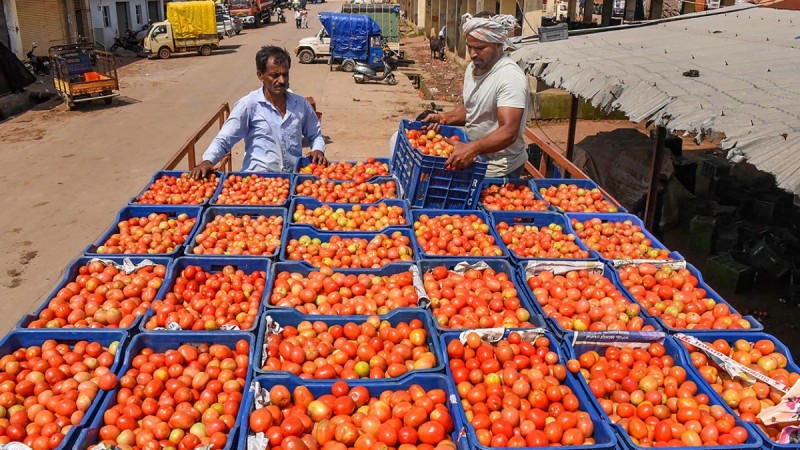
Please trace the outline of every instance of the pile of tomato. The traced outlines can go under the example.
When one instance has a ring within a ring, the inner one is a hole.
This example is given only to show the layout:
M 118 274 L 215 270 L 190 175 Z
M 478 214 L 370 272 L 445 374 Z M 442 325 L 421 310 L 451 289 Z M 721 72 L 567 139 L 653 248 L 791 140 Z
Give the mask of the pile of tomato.
M 333 203 L 374 203 L 382 199 L 392 199 L 397 198 L 397 189 L 395 181 L 373 182 L 360 182 L 350 181 L 336 182 L 323 179 L 307 179 L 296 185 L 294 195 L 305 197 L 312 197 L 322 202 Z
M 591 250 L 597 251 L 604 259 L 654 259 L 665 260 L 670 259 L 669 250 L 655 248 L 651 239 L 647 237 L 642 228 L 629 220 L 621 221 L 605 221 L 601 218 L 595 217 L 582 222 L 577 219 L 573 218 L 571 224 L 581 241 Z
M 286 245 L 285 250 L 288 260 L 305 261 L 316 267 L 349 268 L 378 268 L 394 262 L 409 262 L 413 260 L 413 252 L 410 246 L 410 238 L 397 231 L 388 236 L 384 234 L 378 234 L 371 239 L 342 237 L 338 235 L 332 235 L 328 241 L 323 241 L 319 238 L 313 238 L 304 235 L 297 239 L 291 239 Z
M 588 212 L 615 213 L 619 211 L 619 208 L 604 198 L 602 191 L 598 188 L 583 188 L 579 187 L 575 184 L 568 184 L 562 183 L 562 184 L 539 188 L 539 192 L 547 202 L 565 212 Z
M 454 146 L 446 141 L 444 137 L 433 130 L 423 132 L 420 130 L 406 130 L 406 136 L 412 146 L 424 154 L 434 156 L 448 157 L 454 152 Z M 452 141 L 459 141 L 459 137 L 455 135 L 448 139 Z
M 287 201 L 290 191 L 291 181 L 289 177 L 266 177 L 255 174 L 246 175 L 231 175 L 225 178 L 222 189 L 213 204 L 226 205 L 281 205 Z
M 481 191 L 480 200 L 487 209 L 503 211 L 547 211 L 548 207 L 547 202 L 537 199 L 534 193 L 528 185 L 524 184 L 520 185 L 516 185 L 512 183 L 508 183 L 504 185 L 492 185 Z
M 363 162 L 360 161 L 355 163 L 345 162 L 333 162 L 326 165 L 311 163 L 299 170 L 298 174 L 313 175 L 322 179 L 339 180 L 351 180 L 360 183 L 365 181 L 374 176 L 390 176 L 388 164 L 378 161 L 374 158 L 370 157 Z
M 387 227 L 408 225 L 404 207 L 395 205 L 389 206 L 384 203 L 373 205 L 354 205 L 349 209 L 339 208 L 326 204 L 317 207 L 313 209 L 308 208 L 300 202 L 292 213 L 293 223 L 300 225 L 309 225 L 324 231 L 379 231 Z
M 122 221 L 117 224 L 119 232 L 108 237 L 104 243 L 97 248 L 96 252 L 100 254 L 147 254 L 170 253 L 174 251 L 187 240 L 198 218 L 182 213 L 171 219 L 167 214 L 154 212 L 145 217 L 134 217 Z
M 184 173 L 179 176 L 164 175 L 153 182 L 148 188 L 134 203 L 143 204 L 199 205 L 210 199 L 216 191 L 219 184 L 219 177 L 214 173 L 209 174 L 206 178 L 198 180 L 190 177 L 188 173 Z
M 238 215 L 230 213 L 215 216 L 195 237 L 196 245 L 192 249 L 193 254 L 226 255 L 243 255 L 254 256 L 263 255 L 270 256 L 276 254 L 281 244 L 281 236 L 284 224 L 284 219 L 281 215 L 268 216 L 253 214 Z
M 473 214 L 463 216 L 459 214 L 444 214 L 431 217 L 427 214 L 421 214 L 414 224 L 414 229 L 418 244 L 425 254 L 432 256 L 454 256 L 477 257 L 486 256 L 495 257 L 504 255 L 502 249 L 497 245 L 488 225 L 480 216 Z
M 495 225 L 501 240 L 511 252 L 519 258 L 563 259 L 585 259 L 590 257 L 589 252 L 582 249 L 576 242 L 576 237 L 571 233 L 566 233 L 560 225 L 553 223 L 546 226 L 538 226 L 534 225 L 501 221 Z

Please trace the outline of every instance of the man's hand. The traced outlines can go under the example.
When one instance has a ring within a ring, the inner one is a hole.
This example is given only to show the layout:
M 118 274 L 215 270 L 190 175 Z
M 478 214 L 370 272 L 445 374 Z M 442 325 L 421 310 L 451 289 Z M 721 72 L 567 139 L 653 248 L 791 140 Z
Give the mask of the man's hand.
M 439 131 L 439 124 L 441 120 L 441 115 L 438 113 L 430 113 L 423 117 L 419 122 L 431 124 L 429 125 L 423 125 L 421 129 L 424 133 L 430 130 L 434 130 L 437 134 Z
M 206 177 L 209 173 L 213 171 L 213 165 L 209 160 L 204 160 L 190 171 L 190 178 L 197 179 L 201 179 Z
M 454 150 L 446 162 L 445 167 L 454 170 L 460 170 L 465 168 L 475 161 L 477 154 L 472 144 L 458 141 L 454 141 L 448 138 L 444 138 L 446 142 L 454 146 Z
M 311 150 L 307 155 L 311 162 L 312 163 L 320 165 L 327 165 L 328 162 L 323 152 L 316 150 Z

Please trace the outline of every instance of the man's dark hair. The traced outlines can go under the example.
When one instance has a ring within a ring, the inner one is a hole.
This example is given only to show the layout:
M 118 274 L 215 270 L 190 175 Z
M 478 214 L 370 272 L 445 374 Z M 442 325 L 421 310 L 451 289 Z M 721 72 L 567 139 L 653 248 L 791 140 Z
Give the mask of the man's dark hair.
M 477 18 L 490 18 L 496 15 L 494 14 L 489 11 L 482 11 L 477 13 L 472 17 Z
M 266 70 L 267 62 L 272 58 L 273 64 L 284 65 L 288 68 L 291 68 L 291 58 L 288 52 L 281 47 L 269 45 L 271 46 L 263 46 L 257 53 L 255 58 L 256 62 L 257 71 L 263 74 Z

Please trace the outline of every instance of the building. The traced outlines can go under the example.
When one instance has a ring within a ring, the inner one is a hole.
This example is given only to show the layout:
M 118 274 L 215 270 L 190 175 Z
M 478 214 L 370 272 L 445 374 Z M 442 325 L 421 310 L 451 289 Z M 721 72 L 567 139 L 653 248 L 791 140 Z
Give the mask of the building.
M 124 1 L 102 0 L 83 0 L 88 2 L 91 13 L 91 26 L 95 43 L 110 49 L 115 37 L 124 35 L 126 30 L 140 31 L 149 21 L 157 22 L 165 20 L 165 0 L 134 0 Z

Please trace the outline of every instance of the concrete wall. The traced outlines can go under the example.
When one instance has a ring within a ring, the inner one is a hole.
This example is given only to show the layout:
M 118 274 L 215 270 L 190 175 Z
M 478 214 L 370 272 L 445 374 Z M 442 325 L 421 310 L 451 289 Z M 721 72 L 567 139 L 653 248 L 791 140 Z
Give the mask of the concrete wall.
M 118 20 L 117 15 L 117 2 L 112 0 L 89 0 L 89 5 L 91 16 L 91 25 L 95 32 L 95 41 L 100 43 L 109 49 L 114 41 L 114 37 L 123 35 L 125 30 Z M 138 32 L 150 19 L 148 9 L 148 5 L 146 0 L 128 0 L 128 14 L 130 18 L 131 29 Z M 104 27 L 103 14 L 103 7 L 108 6 L 110 20 L 109 27 Z M 141 20 L 137 20 L 136 9 L 137 4 L 142 8 Z M 159 0 L 158 4 L 160 12 L 164 10 L 164 4 L 163 0 Z M 159 17 L 154 17 L 153 20 L 157 21 Z
M 15 0 L 2 0 L 4 17 L 3 19 L 8 38 L 8 47 L 18 58 L 23 59 L 25 55 L 25 51 L 23 50 L 21 37 L 19 33 L 19 27 L 16 9 L 16 4 Z

